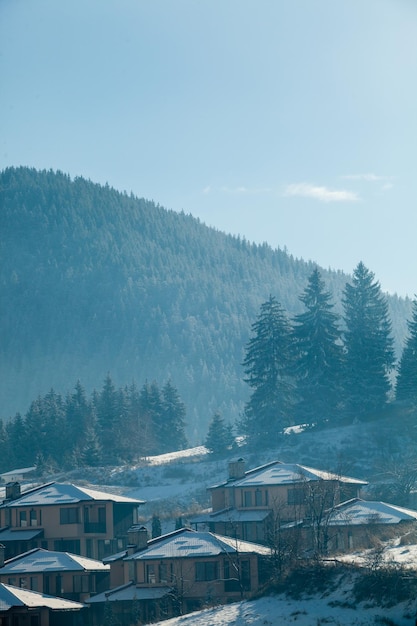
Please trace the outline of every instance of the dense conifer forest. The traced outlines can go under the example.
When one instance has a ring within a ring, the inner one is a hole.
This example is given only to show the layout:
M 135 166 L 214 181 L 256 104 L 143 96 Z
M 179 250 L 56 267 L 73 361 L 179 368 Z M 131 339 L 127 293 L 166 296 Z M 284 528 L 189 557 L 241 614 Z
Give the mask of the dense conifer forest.
M 80 178 L 73 179 L 63 173 L 22 168 L 7 168 L 0 174 L 1 300 L 0 417 L 6 420 L 18 412 L 26 413 L 34 399 L 52 393 L 64 396 L 74 392 L 78 380 L 89 396 L 110 377 L 115 387 L 132 384 L 141 387 L 154 381 L 169 381 L 186 407 L 185 427 L 189 443 L 201 443 L 206 435 L 209 422 L 217 410 L 231 423 L 240 416 L 250 393 L 245 381 L 243 363 L 252 325 L 262 304 L 273 294 L 290 316 L 303 313 L 300 298 L 316 265 L 293 257 L 283 249 L 274 250 L 266 244 L 258 245 L 207 227 L 190 215 L 167 210 L 156 204 Z M 411 301 L 392 296 L 387 299 L 396 354 L 399 359 L 407 332 L 407 322 L 411 317 Z M 342 298 L 349 276 L 320 268 L 321 276 L 338 312 L 342 310 Z

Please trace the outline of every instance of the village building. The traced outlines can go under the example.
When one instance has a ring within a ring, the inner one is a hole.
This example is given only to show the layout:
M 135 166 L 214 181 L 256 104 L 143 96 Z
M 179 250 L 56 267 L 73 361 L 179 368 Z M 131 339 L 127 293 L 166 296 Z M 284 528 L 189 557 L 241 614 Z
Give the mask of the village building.
M 0 551 L 0 582 L 22 588 L 41 592 L 76 601 L 82 602 L 93 593 L 97 593 L 108 589 L 110 585 L 110 566 L 104 564 L 100 561 L 64 552 L 56 552 L 37 548 L 12 558 L 2 563 Z
M 205 528 L 213 532 L 250 541 L 268 543 L 270 535 L 278 517 L 280 523 L 291 522 L 304 519 L 310 515 L 312 495 L 317 499 L 321 498 L 323 506 L 329 507 L 359 496 L 362 488 L 367 485 L 366 481 L 316 469 L 297 464 L 291 464 L 274 461 L 246 472 L 244 458 L 229 462 L 229 475 L 227 480 L 220 484 L 210 487 L 212 507 L 212 511 L 193 517 L 190 521 L 192 526 L 197 529 Z
M 200 532 L 184 528 L 148 541 L 146 527 L 137 527 L 136 531 L 136 542 L 128 549 L 131 553 L 126 556 L 120 555 L 111 562 L 111 568 L 123 566 L 124 584 L 112 590 L 86 600 L 94 610 L 94 624 L 100 624 L 104 614 L 106 604 L 113 601 L 115 609 L 132 611 L 132 601 L 147 620 L 161 619 L 182 613 L 187 613 L 205 606 L 239 600 L 256 594 L 268 580 L 270 550 L 265 546 L 218 535 L 208 532 Z M 135 538 L 132 531 L 130 539 Z
M 52 482 L 21 493 L 20 483 L 9 483 L 6 487 L 6 498 L 0 506 L 0 541 L 6 548 L 6 559 L 38 547 L 51 550 L 68 552 L 99 560 L 124 548 L 128 541 L 127 531 L 138 520 L 138 507 L 144 503 L 135 499 L 64 483 Z
M 84 623 L 83 614 L 84 604 L 16 587 L 2 583 L 0 583 L 0 622 L 1 626 L 79 626 Z

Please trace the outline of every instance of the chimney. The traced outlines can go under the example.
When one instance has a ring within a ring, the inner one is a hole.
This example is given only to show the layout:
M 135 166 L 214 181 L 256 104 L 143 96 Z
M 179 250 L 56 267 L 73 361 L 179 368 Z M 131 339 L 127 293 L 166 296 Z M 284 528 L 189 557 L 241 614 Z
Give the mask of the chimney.
M 148 532 L 145 526 L 134 525 L 128 529 L 128 548 L 129 554 L 146 548 L 148 543 Z
M 5 493 L 7 501 L 18 499 L 21 495 L 21 490 L 20 483 L 18 482 L 10 482 L 6 484 L 6 493 Z
M 243 458 L 238 458 L 240 459 L 229 461 L 229 480 L 234 480 L 243 478 L 245 475 L 245 462 Z
M 2 544 L 0 544 L 0 567 L 1 569 L 4 565 L 5 559 L 5 546 Z

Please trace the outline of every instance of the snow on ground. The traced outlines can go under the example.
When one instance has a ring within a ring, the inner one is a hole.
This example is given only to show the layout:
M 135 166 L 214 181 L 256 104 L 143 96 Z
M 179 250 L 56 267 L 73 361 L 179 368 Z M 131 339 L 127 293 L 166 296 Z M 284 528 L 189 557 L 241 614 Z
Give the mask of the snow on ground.
M 309 598 L 298 600 L 291 599 L 284 595 L 270 596 L 251 601 L 245 601 L 205 610 L 157 623 L 161 626 L 282 626 L 286 625 L 305 626 L 318 626 L 322 625 L 339 626 L 372 626 L 376 625 L 397 626 L 415 626 L 416 603 L 414 599 L 409 606 L 403 604 L 390 608 L 356 606 L 348 607 L 340 605 L 346 603 L 345 592 L 343 588 L 325 597 Z
M 196 456 L 201 456 L 206 455 L 209 453 L 208 449 L 204 446 L 199 446 L 187 449 L 155 456 L 151 456 L 147 457 L 148 464 L 153 465 L 160 465 L 183 459 L 189 459 Z

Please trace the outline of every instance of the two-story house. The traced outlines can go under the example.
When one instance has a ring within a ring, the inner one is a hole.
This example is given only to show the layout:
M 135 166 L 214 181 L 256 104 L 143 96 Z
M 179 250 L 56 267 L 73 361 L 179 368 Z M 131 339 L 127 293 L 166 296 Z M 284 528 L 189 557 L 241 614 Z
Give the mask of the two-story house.
M 111 602 L 127 615 L 132 611 L 132 602 L 136 601 L 142 611 L 141 618 L 148 621 L 196 610 L 204 605 L 224 603 L 252 596 L 267 580 L 269 573 L 269 558 L 272 552 L 265 546 L 221 536 L 208 532 L 198 532 L 186 527 L 148 541 L 146 528 L 137 528 L 135 543 L 131 547 L 132 554 L 120 558 L 124 571 L 124 584 L 114 589 L 86 600 L 93 609 L 94 624 L 102 624 L 105 602 Z M 114 559 L 109 566 L 121 566 Z M 133 533 L 129 536 L 133 541 Z
M 212 506 L 212 512 L 194 517 L 191 522 L 195 528 L 207 528 L 211 531 L 225 535 L 263 543 L 267 542 L 273 525 L 278 518 L 280 523 L 297 521 L 311 517 L 313 512 L 313 506 L 327 508 L 359 496 L 360 489 L 367 484 L 365 481 L 296 464 L 291 464 L 274 461 L 246 472 L 244 459 L 240 458 L 229 463 L 229 475 L 227 480 L 220 484 L 210 487 Z
M 6 559 L 31 549 L 39 547 L 56 551 L 65 551 L 101 560 L 106 556 L 124 548 L 127 544 L 127 530 L 137 522 L 138 508 L 143 502 L 135 499 L 85 488 L 70 484 L 52 482 L 21 493 L 19 483 L 13 483 L 6 486 L 6 498 L 0 506 L 0 542 L 6 546 Z
M 0 545 L 0 582 L 17 587 L 65 598 L 71 600 L 82 602 L 93 593 L 97 593 L 107 590 L 110 585 L 110 566 L 100 561 L 81 556 L 68 553 L 45 550 L 41 548 L 37 548 L 2 562 Z

